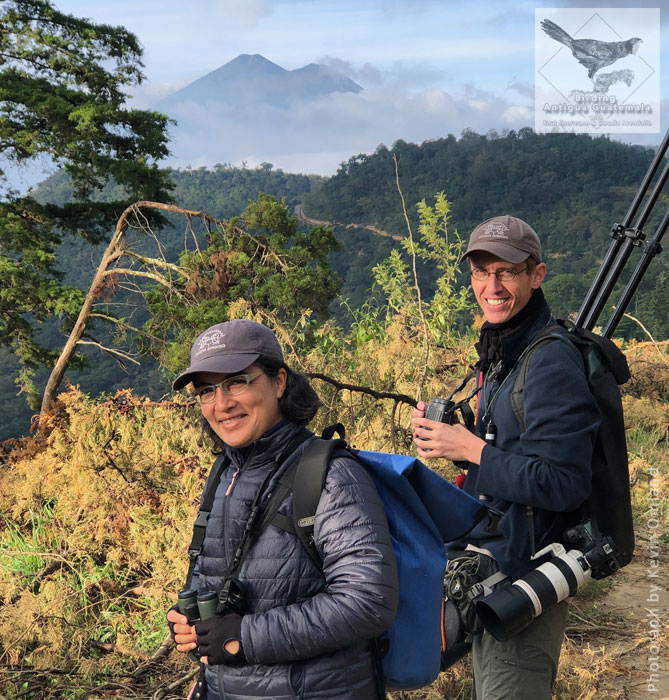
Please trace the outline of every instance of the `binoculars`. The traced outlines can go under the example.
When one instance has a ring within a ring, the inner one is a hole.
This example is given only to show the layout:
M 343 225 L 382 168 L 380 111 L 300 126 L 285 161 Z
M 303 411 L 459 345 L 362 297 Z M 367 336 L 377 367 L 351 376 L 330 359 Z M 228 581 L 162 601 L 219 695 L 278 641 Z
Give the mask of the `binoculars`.
M 218 594 L 214 591 L 199 591 L 192 589 L 179 592 L 177 600 L 177 607 L 179 611 L 187 617 L 190 624 L 202 620 L 206 619 L 216 614 L 216 610 L 218 605 Z
M 457 404 L 449 398 L 436 397 L 431 400 L 426 409 L 425 414 L 425 418 L 431 420 L 452 425 L 456 422 L 456 410 L 461 409 L 461 404 Z M 468 468 L 468 462 L 462 461 L 453 461 L 454 465 L 459 468 L 465 470 Z
M 187 617 L 189 624 L 206 619 L 215 615 L 218 604 L 218 594 L 214 591 L 205 591 L 199 592 L 193 589 L 180 591 L 177 598 L 177 607 L 179 611 Z M 199 661 L 198 656 L 192 651 L 188 654 L 191 661 Z

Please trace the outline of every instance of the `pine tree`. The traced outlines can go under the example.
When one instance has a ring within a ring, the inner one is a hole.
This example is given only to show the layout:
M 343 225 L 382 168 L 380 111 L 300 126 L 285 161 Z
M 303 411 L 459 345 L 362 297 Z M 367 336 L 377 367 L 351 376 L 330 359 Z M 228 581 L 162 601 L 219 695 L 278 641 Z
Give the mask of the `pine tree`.
M 124 28 L 98 24 L 61 13 L 47 0 L 1 0 L 0 11 L 0 343 L 18 353 L 23 369 L 20 380 L 30 385 L 30 372 L 52 360 L 53 353 L 36 342 L 35 331 L 40 322 L 58 316 L 67 327 L 75 317 L 84 295 L 80 290 L 64 286 L 55 263 L 55 250 L 66 234 L 80 235 L 93 244 L 110 235 L 115 220 L 129 203 L 138 199 L 166 200 L 171 186 L 167 174 L 157 167 L 157 161 L 167 155 L 166 138 L 167 117 L 156 112 L 127 108 L 127 89 L 142 82 L 142 50 L 136 37 Z M 47 160 L 70 176 L 76 200 L 63 206 L 39 204 L 33 197 L 11 188 L 6 167 L 17 168 Z M 93 195 L 112 182 L 117 201 L 96 202 Z

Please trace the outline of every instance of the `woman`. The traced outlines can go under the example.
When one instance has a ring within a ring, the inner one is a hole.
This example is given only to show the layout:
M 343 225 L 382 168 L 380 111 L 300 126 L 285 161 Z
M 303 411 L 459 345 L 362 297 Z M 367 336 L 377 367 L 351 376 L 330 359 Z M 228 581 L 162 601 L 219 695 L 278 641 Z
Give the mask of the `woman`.
M 369 475 L 352 457 L 332 458 L 314 522 L 314 541 L 323 566 L 316 565 L 295 534 L 270 524 L 263 529 L 244 557 L 238 573 L 245 604 L 244 614 L 232 611 L 189 625 L 186 617 L 173 609 L 167 614 L 179 652 L 196 651 L 206 663 L 207 700 L 250 698 L 348 700 L 368 700 L 382 696 L 376 678 L 375 659 L 370 642 L 391 626 L 397 603 L 397 574 L 384 510 Z M 287 368 L 280 345 L 271 329 L 250 320 L 234 320 L 210 327 L 193 344 L 190 367 L 173 382 L 176 390 L 192 382 L 201 406 L 203 428 L 228 461 L 221 475 L 191 588 L 220 591 L 254 504 L 260 502 L 304 448 L 303 428 L 316 413 L 321 402 L 305 377 Z M 288 493 L 278 512 L 291 515 L 292 493 Z

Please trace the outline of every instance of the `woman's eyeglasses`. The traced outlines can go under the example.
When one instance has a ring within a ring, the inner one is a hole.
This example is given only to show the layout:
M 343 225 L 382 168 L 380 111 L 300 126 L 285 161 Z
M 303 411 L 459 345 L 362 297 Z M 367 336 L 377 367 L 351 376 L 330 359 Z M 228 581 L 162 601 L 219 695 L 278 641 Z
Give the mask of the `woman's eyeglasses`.
M 220 388 L 224 394 L 234 396 L 240 394 L 247 390 L 249 383 L 264 373 L 261 370 L 253 374 L 244 373 L 229 377 L 216 384 L 208 384 L 199 386 L 195 388 L 195 396 L 201 404 L 206 404 L 214 402 L 216 395 L 216 389 Z

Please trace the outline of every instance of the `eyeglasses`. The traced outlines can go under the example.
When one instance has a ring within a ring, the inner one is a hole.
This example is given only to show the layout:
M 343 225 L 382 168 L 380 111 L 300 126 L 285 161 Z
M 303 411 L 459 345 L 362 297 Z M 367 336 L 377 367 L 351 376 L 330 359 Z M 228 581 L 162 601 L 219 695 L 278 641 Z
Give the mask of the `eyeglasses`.
M 229 377 L 216 384 L 209 384 L 196 387 L 195 392 L 196 397 L 201 404 L 208 404 L 214 402 L 216 395 L 216 389 L 220 388 L 224 394 L 233 396 L 238 395 L 247 390 L 249 383 L 264 373 L 261 370 L 253 374 L 244 373 Z
M 528 270 L 527 266 L 519 270 L 515 270 L 506 268 L 499 269 L 494 272 L 490 272 L 484 268 L 472 267 L 470 271 L 473 278 L 479 281 L 483 281 L 487 280 L 489 276 L 494 275 L 499 281 L 508 282 L 514 280 L 517 276 Z

